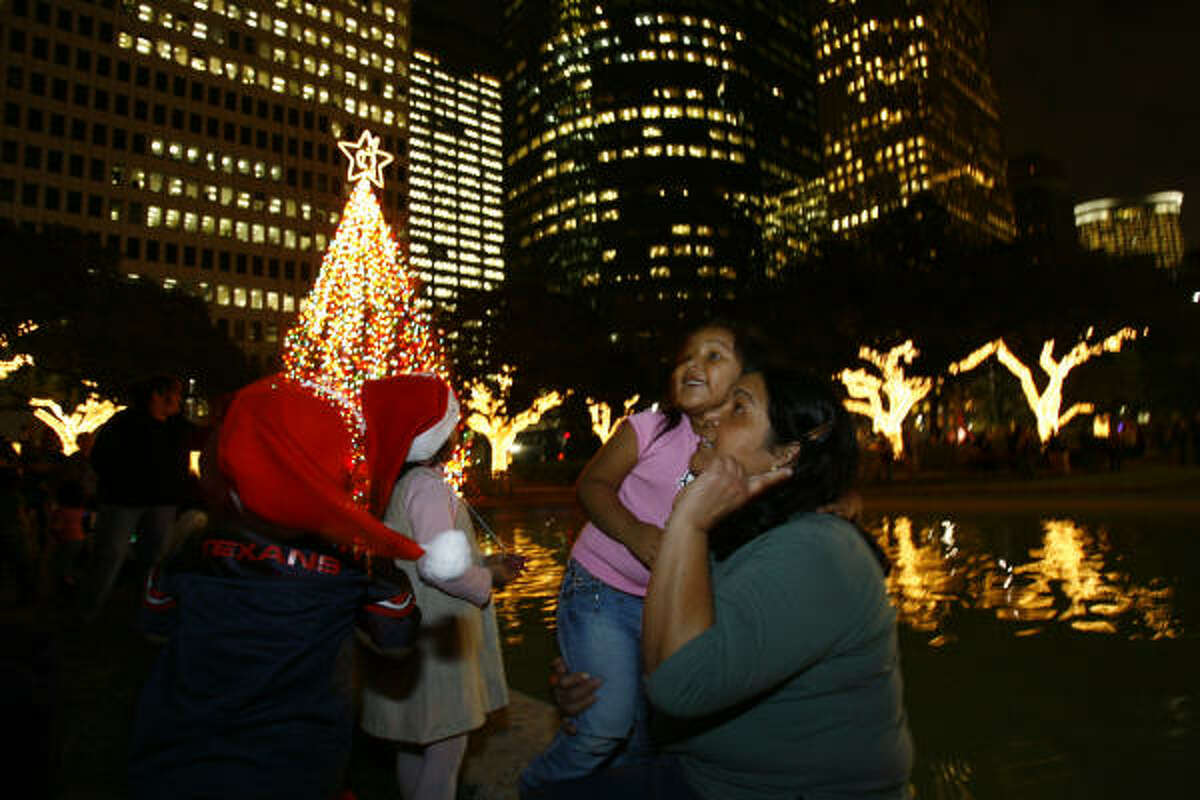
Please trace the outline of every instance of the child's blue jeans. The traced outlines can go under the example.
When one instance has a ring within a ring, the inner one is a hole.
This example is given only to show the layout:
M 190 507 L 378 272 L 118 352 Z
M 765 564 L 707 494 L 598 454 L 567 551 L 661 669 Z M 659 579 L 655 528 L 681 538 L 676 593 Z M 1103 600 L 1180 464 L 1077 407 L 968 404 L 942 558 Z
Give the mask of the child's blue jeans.
M 571 736 L 559 731 L 548 748 L 528 765 L 521 775 L 520 788 L 523 795 L 552 782 L 587 776 L 602 768 L 640 763 L 653 756 L 648 729 L 648 709 L 642 678 L 641 653 L 642 598 L 622 592 L 597 579 L 575 560 L 569 562 L 559 593 L 557 613 L 557 642 L 568 669 L 604 679 L 597 691 L 595 704 L 573 719 L 578 732 Z

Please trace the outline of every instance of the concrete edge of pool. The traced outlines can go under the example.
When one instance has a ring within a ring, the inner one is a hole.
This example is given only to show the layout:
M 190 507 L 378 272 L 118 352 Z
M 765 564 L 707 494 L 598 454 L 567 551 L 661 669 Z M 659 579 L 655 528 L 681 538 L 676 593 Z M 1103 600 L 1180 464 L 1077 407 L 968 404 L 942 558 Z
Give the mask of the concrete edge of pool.
M 548 744 L 559 724 L 557 712 L 550 704 L 510 687 L 510 703 L 506 708 L 490 716 L 483 728 L 471 734 L 468 750 L 462 769 L 460 795 L 478 800 L 517 800 L 517 778 L 524 766 Z

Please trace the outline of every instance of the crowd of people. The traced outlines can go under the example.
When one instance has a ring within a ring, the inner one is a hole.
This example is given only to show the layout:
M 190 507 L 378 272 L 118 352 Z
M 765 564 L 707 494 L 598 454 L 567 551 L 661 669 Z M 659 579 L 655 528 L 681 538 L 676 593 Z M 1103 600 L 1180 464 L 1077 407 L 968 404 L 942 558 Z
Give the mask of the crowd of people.
M 519 557 L 481 554 L 468 507 L 447 482 L 442 467 L 458 442 L 459 407 L 451 387 L 431 375 L 404 375 L 365 383 L 360 414 L 346 425 L 347 410 L 312 388 L 276 374 L 240 390 L 203 448 L 200 484 L 189 487 L 187 453 L 203 444 L 179 414 L 181 384 L 169 377 L 150 382 L 137 403 L 102 427 L 90 452 L 54 470 L 71 478 L 48 483 L 45 571 L 58 587 L 71 585 L 76 619 L 93 620 L 106 603 L 136 531 L 144 582 L 141 627 L 163 645 L 138 701 L 129 768 L 130 795 L 139 798 L 344 798 L 353 726 L 393 746 L 397 794 L 407 800 L 453 800 L 469 734 L 509 701 L 492 593 L 520 574 Z M 575 539 L 557 601 L 558 699 L 567 723 L 520 775 L 521 798 L 739 798 L 906 797 L 913 753 L 904 709 L 895 617 L 885 592 L 886 559 L 870 537 L 850 520 L 858 452 L 852 423 L 831 386 L 772 356 L 769 344 L 726 320 L 694 329 L 677 353 L 661 404 L 627 418 L 584 468 L 576 492 L 589 521 Z M 0 511 L 28 519 L 16 473 L 13 493 L 0 486 Z
M 40 424 L 28 426 L 16 442 L 4 442 L 0 449 L 0 508 L 4 558 L 13 578 L 16 605 L 26 605 L 38 600 L 76 605 L 82 620 L 93 620 L 105 601 L 134 541 L 141 563 L 157 562 L 168 532 L 182 506 L 192 501 L 187 459 L 198 435 L 196 429 L 180 415 L 183 386 L 178 378 L 164 375 L 151 377 L 133 389 L 131 406 L 115 414 L 98 432 L 78 434 L 73 454 L 66 456 L 56 433 Z

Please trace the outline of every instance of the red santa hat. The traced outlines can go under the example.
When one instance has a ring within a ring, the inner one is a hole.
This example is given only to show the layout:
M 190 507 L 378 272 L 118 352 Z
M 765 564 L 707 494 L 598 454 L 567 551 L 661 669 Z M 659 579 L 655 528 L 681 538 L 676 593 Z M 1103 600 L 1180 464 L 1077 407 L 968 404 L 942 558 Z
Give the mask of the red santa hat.
M 425 558 L 437 562 L 436 577 L 449 580 L 461 574 L 469 564 L 468 546 L 462 534 L 436 540 L 425 548 L 386 526 L 378 519 L 415 439 L 442 417 L 429 402 L 450 391 L 443 382 L 431 376 L 410 375 L 365 382 L 363 390 L 363 419 L 366 443 L 366 469 L 370 487 L 370 512 L 352 500 L 354 457 L 351 436 L 345 417 L 336 404 L 295 381 L 277 375 L 262 379 L 238 391 L 222 424 L 218 447 L 219 468 L 243 507 L 270 523 L 299 532 L 313 532 L 337 543 L 366 548 L 376 554 L 410 560 Z
M 371 511 L 380 516 L 385 510 L 394 484 L 406 462 L 426 461 L 438 452 L 454 430 L 459 420 L 459 405 L 451 388 L 436 376 L 425 374 L 408 374 L 390 379 L 365 383 L 362 394 L 363 413 L 367 426 L 367 459 L 371 480 Z
M 367 447 L 369 471 L 372 476 L 371 507 L 380 516 L 386 508 L 393 486 L 405 463 L 425 461 L 435 456 L 452 434 L 460 418 L 459 406 L 453 391 L 446 383 L 432 375 L 415 374 L 363 385 L 363 412 L 367 422 L 368 440 Z M 438 534 L 426 548 L 426 554 L 418 560 L 418 573 L 436 581 L 461 574 L 470 564 L 470 550 L 466 533 L 458 529 L 449 529 Z M 410 443 L 406 449 L 398 445 L 407 439 Z

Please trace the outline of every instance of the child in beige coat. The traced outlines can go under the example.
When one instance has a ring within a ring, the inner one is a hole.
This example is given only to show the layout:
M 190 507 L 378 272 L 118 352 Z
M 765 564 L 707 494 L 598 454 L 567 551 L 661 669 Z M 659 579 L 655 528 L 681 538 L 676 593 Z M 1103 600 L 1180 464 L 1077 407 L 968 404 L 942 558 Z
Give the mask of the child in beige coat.
M 461 577 L 449 581 L 433 579 L 423 565 L 397 561 L 398 566 L 408 571 L 424 618 L 413 656 L 401 663 L 369 662 L 363 694 L 362 729 L 371 735 L 397 742 L 397 780 L 404 800 L 453 800 L 469 732 L 483 725 L 486 714 L 506 706 L 508 697 L 495 612 L 490 602 L 492 590 L 512 579 L 516 572 L 502 557 L 481 558 L 468 509 L 443 477 L 442 466 L 457 442 L 458 404 L 451 390 L 438 380 L 434 390 L 410 399 L 429 412 L 430 426 L 415 438 L 407 459 L 408 466 L 393 489 L 383 522 L 420 543 L 450 529 L 466 531 L 474 562 Z

